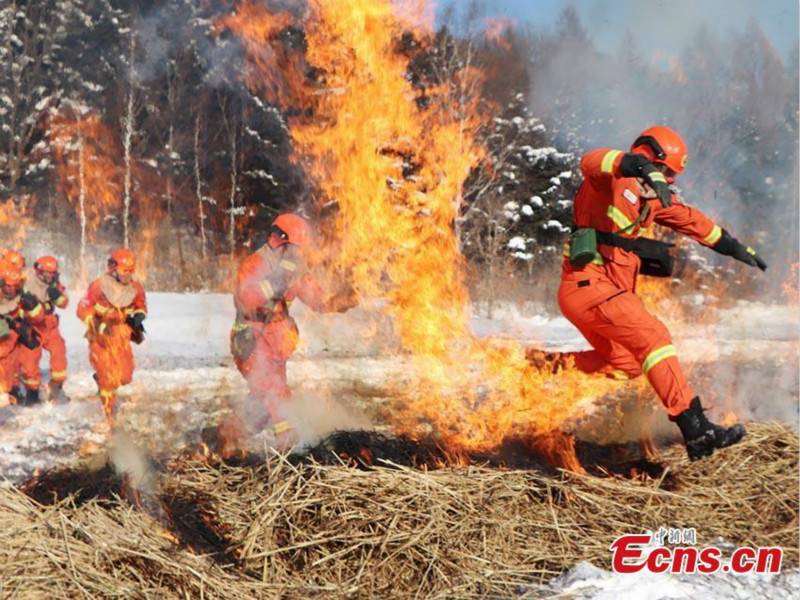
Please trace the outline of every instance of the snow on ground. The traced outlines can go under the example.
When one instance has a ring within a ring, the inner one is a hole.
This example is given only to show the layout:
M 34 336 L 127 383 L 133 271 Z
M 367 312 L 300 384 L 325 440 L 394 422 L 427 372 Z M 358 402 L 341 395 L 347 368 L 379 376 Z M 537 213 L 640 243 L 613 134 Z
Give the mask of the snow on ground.
M 588 562 L 581 562 L 564 574 L 551 581 L 548 592 L 553 592 L 559 598 L 595 600 L 654 600 L 706 598 L 710 600 L 742 600 L 749 599 L 792 600 L 800 597 L 800 570 L 793 570 L 785 573 L 765 575 L 749 574 L 745 575 L 721 574 L 704 575 L 696 574 L 656 574 L 645 572 L 630 574 L 615 573 L 598 568 Z
M 232 364 L 228 348 L 228 333 L 234 315 L 230 295 L 154 293 L 150 294 L 146 343 L 135 348 L 137 368 L 133 384 L 122 391 L 118 418 L 123 427 L 150 433 L 141 442 L 148 453 L 175 449 L 197 439 L 198 432 L 246 392 L 244 382 Z M 344 315 L 317 315 L 297 303 L 291 308 L 301 330 L 301 345 L 287 368 L 296 404 L 317 421 L 315 434 L 349 425 L 362 427 L 368 424 L 354 409 L 385 400 L 394 384 L 410 376 L 411 362 L 398 356 L 391 325 L 376 306 L 356 309 Z M 731 309 L 720 311 L 712 324 L 699 326 L 665 320 L 672 331 L 682 359 L 692 370 L 692 376 L 707 370 L 713 382 L 761 406 L 761 412 L 751 411 L 759 418 L 782 418 L 796 424 L 800 314 L 794 307 L 742 302 Z M 28 409 L 0 408 L 0 476 L 13 483 L 30 475 L 33 470 L 73 461 L 82 446 L 103 444 L 102 415 L 97 401 L 81 325 L 71 309 L 62 313 L 62 329 L 67 341 L 71 376 L 65 389 L 77 400 L 65 406 L 43 405 Z M 800 592 L 800 571 L 773 577 L 718 575 L 618 575 L 581 562 L 542 590 L 549 596 L 603 600 L 707 597 L 716 599 L 761 598 L 796 598 Z M 588 347 L 581 335 L 563 317 L 548 315 L 537 305 L 502 305 L 491 319 L 476 315 L 470 320 L 475 335 L 503 337 L 548 350 L 580 350 Z M 337 404 L 338 397 L 350 399 L 347 407 Z M 319 414 L 328 414 L 328 420 L 320 426 Z M 778 397 L 791 408 L 778 408 Z
M 135 348 L 137 367 L 133 383 L 120 392 L 120 411 L 135 421 L 138 429 L 146 426 L 154 439 L 165 428 L 194 433 L 217 417 L 227 404 L 245 395 L 246 388 L 229 355 L 228 336 L 234 313 L 230 295 L 154 293 L 150 294 L 146 342 Z M 689 365 L 693 380 L 710 381 L 725 401 L 721 404 L 745 417 L 797 422 L 798 344 L 800 337 L 800 316 L 795 308 L 743 302 L 728 310 L 720 312 L 712 325 L 693 327 L 670 322 L 682 360 Z M 348 406 L 367 410 L 391 397 L 394 389 L 412 374 L 411 361 L 398 355 L 390 321 L 382 315 L 377 304 L 358 308 L 346 314 L 319 315 L 296 302 L 292 310 L 301 330 L 301 345 L 288 366 L 289 382 L 296 394 L 328 402 L 346 398 Z M 0 409 L 0 476 L 18 480 L 35 469 L 71 460 L 77 448 L 87 440 L 102 442 L 102 432 L 93 432 L 102 421 L 81 324 L 72 309 L 62 312 L 62 329 L 67 341 L 70 369 L 66 390 L 76 401 L 67 406 L 44 405 L 27 409 L 12 407 Z M 577 350 L 587 348 L 584 338 L 562 317 L 548 316 L 537 304 L 500 306 L 492 319 L 476 315 L 471 320 L 473 331 L 480 336 L 497 336 L 518 340 L 523 344 L 555 350 Z

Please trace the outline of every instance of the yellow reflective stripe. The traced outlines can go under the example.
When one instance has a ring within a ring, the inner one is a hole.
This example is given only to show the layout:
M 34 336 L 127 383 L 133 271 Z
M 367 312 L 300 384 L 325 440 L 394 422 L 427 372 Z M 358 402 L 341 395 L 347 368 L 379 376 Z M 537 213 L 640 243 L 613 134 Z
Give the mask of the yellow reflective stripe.
M 292 425 L 286 420 L 282 420 L 275 423 L 273 426 L 274 433 L 277 435 L 284 433 L 293 429 Z
M 260 287 L 265 296 L 269 299 L 274 297 L 274 288 L 268 280 L 261 281 Z
M 297 267 L 295 263 L 285 259 L 280 261 L 279 266 L 286 270 L 291 271 L 295 271 Z
M 627 216 L 623 213 L 616 207 L 610 204 L 607 210 L 607 215 L 619 228 L 624 229 L 632 226 L 632 221 L 629 220 Z
M 32 317 L 36 317 L 43 312 L 43 307 L 41 303 L 39 303 L 33 310 L 29 311 L 27 311 L 28 316 Z
M 54 380 L 60 380 L 66 377 L 67 373 L 66 369 L 61 371 L 51 371 L 50 376 L 51 381 Z
M 249 324 L 245 323 L 237 322 L 235 322 L 232 328 L 233 332 L 237 332 L 242 331 L 249 328 Z
M 115 392 L 114 390 L 100 390 L 100 396 L 104 398 L 111 398 L 114 396 Z
M 95 304 L 94 307 L 95 312 L 96 312 L 100 314 L 106 314 L 110 312 L 113 308 L 111 307 L 106 307 L 99 304 Z
M 720 238 L 722 234 L 722 230 L 719 226 L 715 224 L 710 232 L 703 240 L 706 244 L 714 246 Z
M 615 161 L 618 156 L 622 154 L 622 151 L 618 150 L 611 150 L 606 153 L 603 158 L 601 164 L 601 171 L 609 174 L 613 172 L 613 166 Z
M 649 178 L 654 182 L 659 182 L 666 183 L 666 178 L 661 172 L 655 171 L 648 174 Z
M 751 247 L 747 247 L 746 250 L 748 253 L 754 256 L 756 255 L 756 251 Z
M 35 389 L 39 387 L 40 381 L 39 379 L 31 379 L 23 378 L 23 382 L 26 387 Z
M 54 303 L 57 307 L 61 308 L 65 307 L 67 303 L 67 298 L 62 295 L 54 301 Z
M 651 369 L 659 363 L 664 360 L 671 357 L 677 356 L 676 348 L 671 344 L 669 344 L 656 349 L 649 353 L 642 364 L 642 369 L 645 374 L 648 374 Z

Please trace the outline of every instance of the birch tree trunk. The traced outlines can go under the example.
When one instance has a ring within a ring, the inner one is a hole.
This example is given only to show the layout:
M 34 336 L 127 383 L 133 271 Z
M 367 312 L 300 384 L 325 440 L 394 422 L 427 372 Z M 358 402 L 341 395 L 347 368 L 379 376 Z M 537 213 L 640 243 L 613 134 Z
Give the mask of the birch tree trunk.
M 130 237 L 130 218 L 131 196 L 132 181 L 131 170 L 131 143 L 133 132 L 134 108 L 134 88 L 135 84 L 134 75 L 134 59 L 135 41 L 133 30 L 131 28 L 129 51 L 129 65 L 128 94 L 124 136 L 123 142 L 125 171 L 124 186 L 123 231 L 123 243 L 125 247 L 129 247 Z
M 229 250 L 232 257 L 235 250 L 235 233 L 236 211 L 236 200 L 238 180 L 238 159 L 237 148 L 238 122 L 230 129 L 231 157 L 231 182 L 229 204 L 230 215 L 229 222 Z
M 86 251 L 86 233 L 87 221 L 85 209 L 85 198 L 86 194 L 85 175 L 85 164 L 84 139 L 82 135 L 79 140 L 79 145 L 78 150 L 79 154 L 78 158 L 79 162 L 79 195 L 78 199 L 79 203 L 80 233 L 80 275 L 81 283 L 85 281 L 87 270 L 85 259 Z
M 195 121 L 194 144 L 194 168 L 196 184 L 196 193 L 198 204 L 198 211 L 201 239 L 201 255 L 204 261 L 207 259 L 206 246 L 205 214 L 202 190 L 202 182 L 200 168 L 200 154 L 199 139 L 201 119 L 199 111 Z

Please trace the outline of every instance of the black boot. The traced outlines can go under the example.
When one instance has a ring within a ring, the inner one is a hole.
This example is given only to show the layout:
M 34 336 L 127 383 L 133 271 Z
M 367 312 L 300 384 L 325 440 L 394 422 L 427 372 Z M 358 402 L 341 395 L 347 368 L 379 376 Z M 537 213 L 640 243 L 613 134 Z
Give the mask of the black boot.
M 728 428 L 712 423 L 705 417 L 699 397 L 695 397 L 691 402 L 690 407 L 675 417 L 670 417 L 679 427 L 683 435 L 689 459 L 693 461 L 712 455 L 715 449 L 725 448 L 738 442 L 744 437 L 746 431 L 743 425 L 736 424 Z
M 38 404 L 41 400 L 40 395 L 38 389 L 27 389 L 25 397 L 23 404 L 25 406 L 32 406 Z
M 26 394 L 24 388 L 22 386 L 16 385 L 11 389 L 10 394 L 15 400 L 17 405 L 24 405 L 25 399 Z
M 70 402 L 70 398 L 66 395 L 63 389 L 63 382 L 53 382 L 51 381 L 49 385 L 49 396 L 50 402 L 58 404 L 65 404 Z

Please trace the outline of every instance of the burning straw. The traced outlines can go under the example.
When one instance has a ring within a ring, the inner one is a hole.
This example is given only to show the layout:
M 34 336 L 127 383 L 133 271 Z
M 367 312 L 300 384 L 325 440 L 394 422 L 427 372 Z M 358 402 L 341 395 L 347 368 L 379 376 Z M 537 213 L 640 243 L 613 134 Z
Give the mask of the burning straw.
M 754 425 L 744 442 L 703 462 L 688 464 L 677 446 L 666 455 L 674 466 L 671 476 L 641 481 L 472 467 L 427 472 L 398 466 L 365 470 L 317 464 L 293 464 L 278 456 L 260 465 L 234 466 L 180 458 L 168 467 L 157 493 L 164 511 L 155 518 L 135 511 L 123 500 L 69 499 L 48 506 L 40 505 L 16 489 L 0 491 L 0 590 L 25 597 L 129 596 L 231 598 L 266 597 L 445 597 L 506 596 L 539 590 L 539 584 L 584 559 L 608 568 L 609 544 L 616 535 L 668 526 L 697 528 L 699 545 L 714 543 L 721 537 L 730 543 L 784 547 L 786 568 L 797 564 L 798 498 L 797 494 L 798 436 L 781 425 Z

